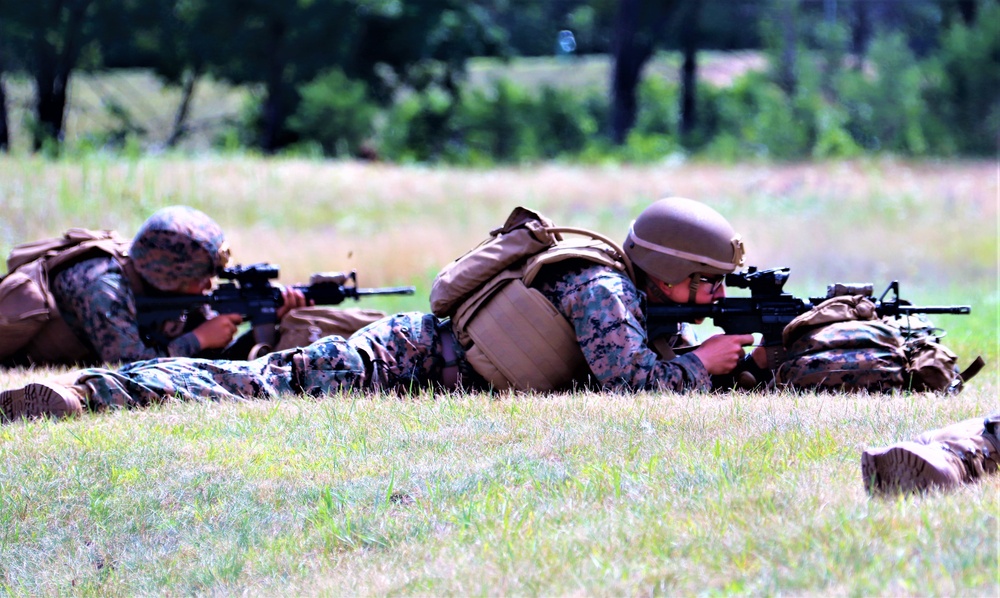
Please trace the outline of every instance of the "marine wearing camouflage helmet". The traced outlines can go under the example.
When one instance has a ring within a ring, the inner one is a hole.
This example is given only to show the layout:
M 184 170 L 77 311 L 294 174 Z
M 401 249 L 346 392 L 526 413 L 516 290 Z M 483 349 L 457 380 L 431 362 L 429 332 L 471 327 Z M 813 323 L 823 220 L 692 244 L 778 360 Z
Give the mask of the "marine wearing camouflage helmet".
M 210 288 L 212 276 L 229 261 L 229 250 L 221 227 L 203 212 L 186 206 L 171 206 L 155 211 L 141 226 L 123 259 L 97 258 L 85 260 L 66 268 L 52 277 L 51 288 L 61 315 L 75 335 L 93 351 L 83 363 L 126 362 L 170 356 L 191 357 L 209 349 L 220 349 L 230 343 L 237 329 L 239 316 L 226 315 L 220 319 L 208 313 L 192 314 L 185 320 L 167 323 L 158 334 L 168 340 L 162 346 L 150 340 L 154 331 L 144 329 L 139 325 L 135 304 L 135 296 L 157 291 L 181 291 L 197 294 Z
M 180 357 L 203 356 L 228 348 L 234 352 L 244 349 L 243 345 L 231 345 L 241 319 L 238 314 L 191 313 L 181 320 L 169 322 L 152 330 L 140 325 L 137 317 L 135 297 L 152 292 L 164 291 L 194 294 L 208 290 L 215 275 L 229 261 L 229 250 L 221 227 L 203 212 L 186 206 L 172 206 L 158 210 L 145 221 L 126 250 L 123 242 L 111 252 L 86 252 L 48 272 L 48 287 L 55 305 L 53 324 L 45 329 L 43 345 L 36 339 L 22 351 L 4 360 L 2 365 L 35 364 L 86 364 L 128 362 L 170 356 Z M 284 292 L 286 312 L 305 304 L 299 291 Z M 252 341 L 245 348 L 248 353 Z
M 213 277 L 227 265 L 230 257 L 230 251 L 221 227 L 212 219 L 201 211 L 185 206 L 170 206 L 157 211 L 145 221 L 135 236 L 128 254 L 136 270 L 144 280 L 160 290 L 168 291 L 175 290 L 190 283 Z
M 345 391 L 409 393 L 427 387 L 470 390 L 488 387 L 486 382 L 453 332 L 453 321 L 413 311 L 394 315 L 364 327 L 347 339 L 330 335 L 306 347 L 274 353 L 253 361 L 215 361 L 192 359 L 160 359 L 129 365 L 119 370 L 93 369 L 76 372 L 70 383 L 38 383 L 0 393 L 0 406 L 10 418 L 58 410 L 69 413 L 68 404 L 94 409 L 125 405 L 141 405 L 172 399 L 279 397 L 284 392 L 305 392 L 316 395 Z M 686 391 L 711 389 L 711 375 L 729 373 L 745 356 L 743 347 L 753 342 L 752 335 L 714 335 L 692 351 L 665 360 L 647 345 L 644 305 L 647 298 L 625 269 L 581 259 L 570 258 L 544 265 L 530 284 L 551 306 L 551 314 L 567 322 L 589 374 L 582 383 L 596 389 L 623 391 L 657 390 Z M 703 280 L 702 274 L 726 269 L 683 257 L 694 264 L 686 275 L 669 274 L 683 289 L 686 302 L 688 288 L 694 288 L 694 301 L 707 304 L 724 293 L 721 284 Z M 646 223 L 658 220 L 662 204 L 656 204 L 655 219 L 640 215 L 639 239 L 679 253 L 665 239 L 646 230 Z M 742 246 L 731 229 L 726 229 L 729 254 L 712 257 L 717 263 L 727 259 L 734 269 L 742 257 Z M 656 265 L 662 262 L 639 255 L 639 262 L 666 276 Z M 674 229 L 676 234 L 717 229 L 692 227 Z M 538 360 L 560 359 L 539 349 Z M 689 206 L 687 213 L 699 213 L 700 208 Z M 677 242 L 677 248 L 696 247 Z

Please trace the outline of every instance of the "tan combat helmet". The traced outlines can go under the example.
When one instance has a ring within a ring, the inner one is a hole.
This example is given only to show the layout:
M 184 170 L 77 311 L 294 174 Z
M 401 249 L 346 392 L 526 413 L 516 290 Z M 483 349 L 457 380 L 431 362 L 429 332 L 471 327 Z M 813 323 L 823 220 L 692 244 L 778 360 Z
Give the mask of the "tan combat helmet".
M 665 283 L 673 285 L 694 274 L 724 274 L 732 272 L 743 265 L 744 247 L 740 236 L 723 216 L 705 204 L 681 197 L 670 197 L 656 201 L 644 210 L 632 224 L 623 247 L 625 253 L 641 270 Z M 693 281 L 691 289 L 696 290 L 697 281 Z

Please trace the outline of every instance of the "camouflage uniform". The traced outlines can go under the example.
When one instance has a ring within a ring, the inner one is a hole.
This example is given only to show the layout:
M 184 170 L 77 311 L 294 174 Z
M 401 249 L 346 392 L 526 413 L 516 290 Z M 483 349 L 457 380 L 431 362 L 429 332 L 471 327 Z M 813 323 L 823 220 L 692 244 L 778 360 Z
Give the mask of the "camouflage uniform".
M 292 392 L 316 395 L 353 391 L 408 393 L 430 387 L 444 387 L 445 342 L 454 343 L 450 321 L 419 312 L 398 313 L 369 325 L 349 337 L 328 336 L 306 347 L 273 353 L 253 361 L 236 361 L 164 358 L 129 364 L 118 370 L 88 369 L 77 373 L 74 382 L 86 387 L 91 409 L 107 406 L 139 406 L 173 398 L 184 400 L 259 398 L 275 398 Z M 689 354 L 664 362 L 646 344 L 642 295 L 625 275 L 604 266 L 579 265 L 553 269 L 539 280 L 538 288 L 574 326 L 596 388 L 619 390 L 708 390 L 711 378 L 698 358 Z M 469 365 L 460 346 L 454 346 L 460 388 L 467 390 L 486 389 L 486 383 Z
M 202 349 L 193 332 L 185 332 L 185 321 L 169 322 L 160 330 L 141 329 L 138 322 L 134 296 L 146 290 L 133 288 L 133 284 L 114 258 L 93 258 L 72 265 L 53 276 L 50 288 L 63 318 L 78 337 L 94 350 L 92 362 L 128 362 L 163 357 L 187 357 L 196 355 Z M 128 253 L 132 267 L 153 290 L 174 288 L 178 283 L 212 277 L 228 260 L 228 251 L 222 230 L 213 220 L 200 211 L 184 206 L 171 206 L 157 211 L 145 222 L 136 235 Z M 157 333 L 164 339 L 161 346 L 149 346 L 146 341 L 152 333 Z
M 201 346 L 193 333 L 183 331 L 183 322 L 172 322 L 164 332 L 168 338 L 173 337 L 165 347 L 148 346 L 143 339 L 151 331 L 141 329 L 138 323 L 133 288 L 114 258 L 93 258 L 71 266 L 56 275 L 50 287 L 61 315 L 76 335 L 94 349 L 93 362 L 130 362 L 166 356 L 187 357 L 197 355 Z

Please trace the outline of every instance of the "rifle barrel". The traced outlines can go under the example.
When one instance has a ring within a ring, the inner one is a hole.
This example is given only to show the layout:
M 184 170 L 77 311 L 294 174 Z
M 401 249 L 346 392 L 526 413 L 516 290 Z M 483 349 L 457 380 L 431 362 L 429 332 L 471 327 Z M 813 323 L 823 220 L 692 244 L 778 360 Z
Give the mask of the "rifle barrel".
M 967 315 L 971 313 L 971 306 L 900 306 L 894 311 L 900 314 L 910 315 L 911 314 L 944 314 Z
M 402 286 L 398 287 L 361 288 L 356 290 L 358 295 L 413 295 L 415 292 L 415 287 L 411 286 Z

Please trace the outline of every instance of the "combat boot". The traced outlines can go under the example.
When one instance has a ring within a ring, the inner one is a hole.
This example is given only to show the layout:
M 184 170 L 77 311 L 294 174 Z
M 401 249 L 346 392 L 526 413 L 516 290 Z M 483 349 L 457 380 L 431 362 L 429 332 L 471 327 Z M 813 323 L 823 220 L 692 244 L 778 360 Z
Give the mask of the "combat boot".
M 61 418 L 81 414 L 86 403 L 86 395 L 81 387 L 54 382 L 41 382 L 39 383 L 30 383 L 20 388 L 0 391 L 0 408 L 2 421 L 11 421 L 16 419 L 43 416 Z
M 861 462 L 863 479 L 869 493 L 901 491 L 924 491 L 932 488 L 949 489 L 975 480 L 985 475 L 996 473 L 1000 464 L 1000 444 L 996 436 L 996 426 L 1000 418 L 993 416 L 985 419 L 975 418 L 922 434 L 915 439 L 880 448 L 863 451 Z

